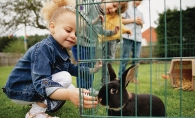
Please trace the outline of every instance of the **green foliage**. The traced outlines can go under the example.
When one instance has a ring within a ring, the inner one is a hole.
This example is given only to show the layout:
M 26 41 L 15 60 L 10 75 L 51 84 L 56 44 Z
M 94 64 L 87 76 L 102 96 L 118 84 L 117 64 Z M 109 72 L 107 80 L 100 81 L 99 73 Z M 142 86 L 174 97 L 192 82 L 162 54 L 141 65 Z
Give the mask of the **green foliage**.
M 34 35 L 32 36 L 28 36 L 27 40 L 28 38 L 27 42 L 29 48 L 30 47 L 34 45 L 36 43 L 42 40 L 48 36 L 49 35 Z
M 195 36 L 194 31 L 195 33 L 195 26 L 193 18 L 194 20 L 195 18 L 195 7 L 191 8 L 187 8 L 186 10 L 178 11 L 176 9 L 172 10 L 169 9 L 165 12 L 159 14 L 159 18 L 157 22 L 156 22 L 158 26 L 157 27 L 156 29 L 157 33 L 157 40 L 158 38 L 157 47 L 157 53 L 159 57 L 163 57 L 168 56 L 166 57 L 181 56 L 185 56 L 183 57 L 191 56 L 195 56 L 194 49 L 195 51 L 195 48 L 193 48 L 195 45 L 195 39 L 194 41 Z M 165 33 L 166 31 L 166 35 Z
M 1 46 L 0 51 L 1 53 L 5 47 L 11 42 L 17 39 L 16 37 L 9 37 L 11 38 L 7 37 L 0 37 L 0 48 Z
M 11 53 L 9 52 L 14 53 L 25 53 L 24 44 L 24 42 L 20 39 L 16 39 L 18 40 L 15 40 L 9 43 L 3 50 L 3 52 L 9 53 L 7 52 Z
M 0 52 L 6 52 L 19 53 L 23 53 L 25 52 L 24 47 L 24 43 L 23 38 L 19 37 L 0 37 Z M 31 35 L 33 36 L 28 36 L 27 41 L 27 46 L 28 48 L 32 46 L 36 43 L 42 40 L 48 36 L 49 35 Z

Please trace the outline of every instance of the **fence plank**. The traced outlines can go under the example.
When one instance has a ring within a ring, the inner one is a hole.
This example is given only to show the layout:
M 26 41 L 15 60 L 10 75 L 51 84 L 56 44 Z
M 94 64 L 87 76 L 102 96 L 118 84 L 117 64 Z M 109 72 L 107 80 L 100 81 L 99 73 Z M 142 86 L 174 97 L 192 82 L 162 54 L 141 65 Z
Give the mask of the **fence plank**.
M 0 52 L 0 66 L 14 66 L 17 62 L 23 55 L 23 54 L 9 53 L 4 53 Z

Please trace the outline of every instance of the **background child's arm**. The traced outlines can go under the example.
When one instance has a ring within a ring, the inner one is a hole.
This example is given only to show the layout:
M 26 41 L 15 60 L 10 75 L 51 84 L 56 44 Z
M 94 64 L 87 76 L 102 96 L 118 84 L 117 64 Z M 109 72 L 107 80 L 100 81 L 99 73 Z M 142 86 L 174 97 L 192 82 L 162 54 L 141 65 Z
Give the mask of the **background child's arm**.
M 103 15 L 101 15 L 97 16 L 92 22 L 92 26 L 93 25 L 99 22 L 100 19 L 102 24 L 104 22 L 104 18 Z
M 122 19 L 122 23 L 125 24 L 135 23 L 134 22 L 138 25 L 142 25 L 140 26 L 143 27 L 143 22 L 141 18 L 139 17 L 135 18 L 137 19 L 132 18 L 134 19 Z
M 131 30 L 126 28 L 125 26 L 122 30 L 123 35 L 125 33 L 132 35 L 132 31 Z
M 122 19 L 122 22 L 125 26 L 127 24 L 134 23 L 134 19 Z
M 119 26 L 115 26 L 115 29 L 113 30 L 108 30 L 104 29 L 102 25 L 99 25 L 95 27 L 98 27 L 99 30 L 98 33 L 99 34 L 107 36 L 112 36 L 118 33 L 118 32 L 120 28 Z
M 102 61 L 98 61 L 98 63 L 97 61 L 94 67 L 95 68 L 90 68 L 90 74 L 98 72 L 100 69 L 101 67 L 102 69 Z

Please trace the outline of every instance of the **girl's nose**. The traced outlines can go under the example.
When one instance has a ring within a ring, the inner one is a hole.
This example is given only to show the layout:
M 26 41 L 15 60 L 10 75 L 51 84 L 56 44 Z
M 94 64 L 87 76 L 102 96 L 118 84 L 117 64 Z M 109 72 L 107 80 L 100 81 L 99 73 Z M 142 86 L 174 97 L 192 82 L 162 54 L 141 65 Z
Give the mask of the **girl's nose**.
M 73 37 L 75 40 L 76 37 L 76 33 L 72 32 L 74 33 L 71 33 L 70 37 L 71 36 L 72 39 Z

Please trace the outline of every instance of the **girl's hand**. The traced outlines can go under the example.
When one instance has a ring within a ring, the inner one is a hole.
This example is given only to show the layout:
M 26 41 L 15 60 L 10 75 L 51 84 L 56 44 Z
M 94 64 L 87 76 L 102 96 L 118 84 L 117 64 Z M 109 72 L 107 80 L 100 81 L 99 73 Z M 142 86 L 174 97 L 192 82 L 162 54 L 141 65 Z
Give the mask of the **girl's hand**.
M 136 20 L 136 24 L 141 25 L 142 25 L 142 19 L 139 17 L 137 17 Z
M 127 30 L 126 33 L 132 35 L 132 31 L 131 30 Z
M 101 21 L 102 25 L 104 21 L 104 16 L 103 15 L 99 15 L 99 17 Z
M 102 25 L 103 25 L 104 20 L 104 16 L 102 15 L 100 15 L 98 16 L 92 21 L 92 25 L 94 25 L 98 23 L 100 20 Z
M 120 28 L 119 26 L 116 26 L 114 32 L 114 34 L 117 34 Z
M 69 93 L 68 95 L 70 100 L 75 106 L 79 107 L 81 104 L 83 107 L 84 108 L 95 108 L 98 103 L 96 98 L 91 96 L 88 96 L 89 92 L 89 91 L 85 89 L 81 89 L 81 98 L 79 98 L 79 89 L 77 88 L 73 89 L 69 89 Z
M 98 72 L 100 69 L 101 67 L 102 69 L 102 61 L 98 61 L 98 63 L 97 61 L 94 67 L 94 73 Z

